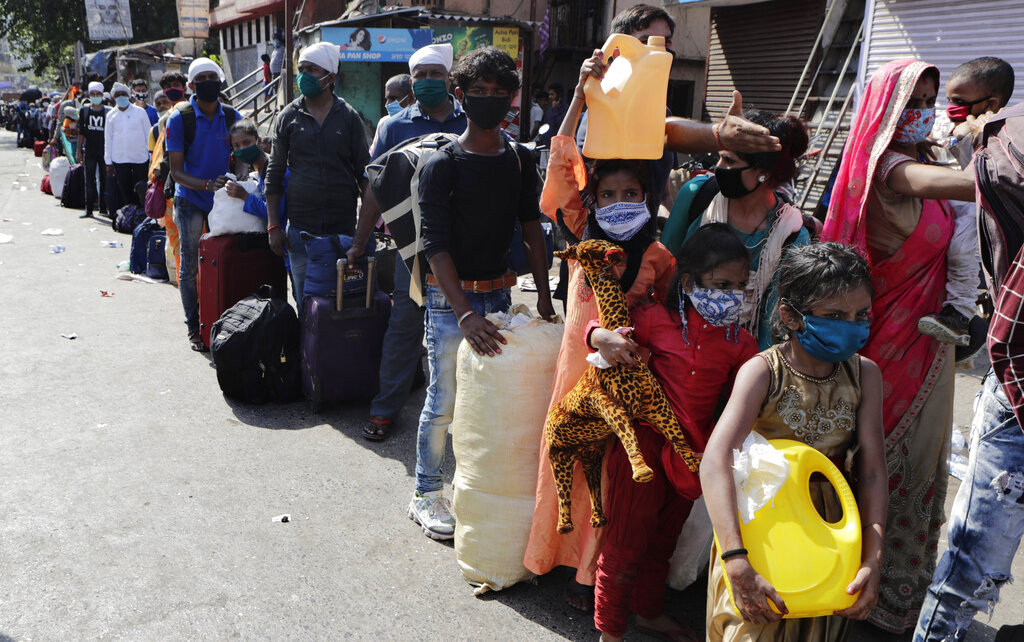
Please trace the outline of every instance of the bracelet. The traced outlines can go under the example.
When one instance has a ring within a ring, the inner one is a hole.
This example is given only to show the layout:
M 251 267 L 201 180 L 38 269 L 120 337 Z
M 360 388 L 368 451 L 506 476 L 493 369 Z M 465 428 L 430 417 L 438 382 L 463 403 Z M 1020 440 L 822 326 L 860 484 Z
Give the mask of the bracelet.
M 210 181 L 209 179 L 205 181 L 204 186 L 204 191 L 210 192 L 209 186 L 210 188 L 211 179 Z
M 471 309 L 460 316 L 457 321 L 457 326 L 461 327 L 462 322 L 468 317 L 473 314 L 475 314 L 475 311 Z
M 721 560 L 725 561 L 729 558 L 741 555 L 748 555 L 747 549 L 743 548 L 739 548 L 737 549 L 733 549 L 723 552 L 720 556 Z
M 274 230 L 278 230 L 282 229 L 280 225 L 275 225 L 268 226 L 267 231 L 268 233 Z
M 722 123 L 716 123 L 712 125 L 712 128 L 719 150 L 724 150 L 725 148 L 720 137 L 719 131 Z

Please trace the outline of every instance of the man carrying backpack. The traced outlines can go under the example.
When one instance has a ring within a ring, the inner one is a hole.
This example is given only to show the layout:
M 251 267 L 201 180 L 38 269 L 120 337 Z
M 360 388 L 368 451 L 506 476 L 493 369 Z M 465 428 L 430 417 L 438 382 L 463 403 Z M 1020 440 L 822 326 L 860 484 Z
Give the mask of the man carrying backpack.
M 508 269 L 508 256 L 516 220 L 520 222 L 531 268 L 538 288 L 538 312 L 548 320 L 554 316 L 548 285 L 544 240 L 536 194 L 538 176 L 530 153 L 504 139 L 500 126 L 521 83 L 513 60 L 498 48 L 488 47 L 466 53 L 453 72 L 456 94 L 468 117 L 468 129 L 457 140 L 429 158 L 422 168 L 418 190 L 424 251 L 429 264 L 425 295 L 427 311 L 426 335 L 430 373 L 429 387 L 420 420 L 417 445 L 416 488 L 407 513 L 430 539 L 453 539 L 455 523 L 448 500 L 442 497 L 445 444 L 455 405 L 457 350 L 463 338 L 481 355 L 499 354 L 505 339 L 485 315 L 509 309 L 516 274 Z
M 175 182 L 175 193 L 173 218 L 180 235 L 179 289 L 185 314 L 185 321 L 192 350 L 203 353 L 207 350 L 200 337 L 197 281 L 199 241 L 208 215 L 213 205 L 213 193 L 226 183 L 230 157 L 229 131 L 232 124 L 241 118 L 237 111 L 220 103 L 218 99 L 224 78 L 222 69 L 209 58 L 197 58 L 188 67 L 188 84 L 193 94 L 189 102 L 178 105 L 167 121 L 165 138 L 171 174 Z

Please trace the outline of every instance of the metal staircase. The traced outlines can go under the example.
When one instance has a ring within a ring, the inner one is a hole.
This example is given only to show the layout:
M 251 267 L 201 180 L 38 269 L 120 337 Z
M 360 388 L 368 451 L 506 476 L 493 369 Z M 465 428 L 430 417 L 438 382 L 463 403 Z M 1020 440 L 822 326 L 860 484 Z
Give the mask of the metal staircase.
M 796 204 L 807 213 L 824 218 L 824 208 L 819 212 L 819 203 L 838 164 L 848 135 L 853 115 L 853 102 L 856 88 L 859 53 L 864 36 L 864 0 L 830 0 L 823 24 L 799 82 L 794 90 L 787 112 L 804 118 L 811 132 L 811 142 L 808 155 L 795 182 Z

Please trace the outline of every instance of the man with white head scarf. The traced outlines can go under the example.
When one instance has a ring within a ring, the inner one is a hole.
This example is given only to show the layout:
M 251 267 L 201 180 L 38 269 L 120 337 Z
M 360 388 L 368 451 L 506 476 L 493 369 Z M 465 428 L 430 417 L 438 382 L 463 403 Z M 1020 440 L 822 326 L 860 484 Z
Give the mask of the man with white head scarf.
M 178 103 L 167 120 L 165 131 L 165 141 L 171 176 L 175 184 L 173 220 L 178 229 L 180 245 L 179 286 L 190 345 L 194 351 L 204 352 L 208 349 L 202 341 L 200 333 L 197 280 L 199 243 L 207 217 L 213 205 L 213 193 L 226 184 L 230 157 L 229 132 L 232 125 L 242 118 L 232 107 L 222 105 L 219 100 L 224 74 L 219 65 L 208 58 L 197 58 L 189 66 L 187 80 L 193 95 L 189 101 Z
M 302 95 L 284 108 L 277 118 L 273 149 L 265 179 L 268 210 L 268 235 L 272 250 L 282 255 L 287 246 L 296 302 L 301 304 L 308 259 L 300 235 L 302 231 L 315 235 L 341 234 L 352 235 L 355 231 L 357 199 L 365 184 L 364 170 L 369 158 L 367 143 L 359 113 L 333 92 L 340 58 L 338 45 L 322 42 L 304 48 L 299 55 L 297 84 Z M 279 216 L 286 169 L 289 173 L 287 188 L 288 229 L 282 229 Z
M 79 113 L 78 158 L 85 164 L 86 198 L 86 210 L 81 218 L 93 218 L 93 207 L 98 204 L 99 212 L 104 215 L 108 214 L 106 198 L 107 168 L 105 160 L 105 133 L 108 110 L 103 104 L 104 85 L 100 82 L 94 81 L 89 83 L 87 90 L 89 105 L 81 108 Z
M 364 438 L 377 441 L 386 438 L 409 396 L 417 378 L 422 379 L 421 347 L 424 334 L 424 311 L 409 297 L 410 271 L 400 256 L 396 256 L 392 314 L 385 339 L 379 378 L 379 391 L 371 403 L 369 420 L 363 428 Z M 460 104 L 449 94 L 450 86 L 449 74 L 453 61 L 453 50 L 450 44 L 423 46 L 412 55 L 409 64 L 415 102 L 384 121 L 380 127 L 370 154 L 375 158 L 401 142 L 428 134 L 441 132 L 460 134 L 466 130 L 467 120 Z M 380 214 L 373 198 L 364 198 L 353 246 L 347 255 L 350 263 L 363 254 L 366 243 L 371 240 L 372 229 Z
M 111 90 L 116 107 L 108 112 L 104 132 L 104 159 L 107 175 L 114 178 L 114 184 L 107 192 L 108 210 L 112 215 L 120 208 L 128 204 L 141 205 L 135 185 L 145 181 L 149 158 L 148 137 L 150 126 L 149 116 L 146 111 L 131 103 L 129 86 L 116 81 Z

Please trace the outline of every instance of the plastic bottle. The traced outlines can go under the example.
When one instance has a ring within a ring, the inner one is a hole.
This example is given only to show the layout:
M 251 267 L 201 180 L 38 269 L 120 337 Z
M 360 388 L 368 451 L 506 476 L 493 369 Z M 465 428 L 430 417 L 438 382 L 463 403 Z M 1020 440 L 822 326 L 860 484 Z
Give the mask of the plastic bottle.
M 589 77 L 584 86 L 589 115 L 583 155 L 590 158 L 657 159 L 664 155 L 665 125 L 668 82 L 674 56 L 666 50 L 664 36 L 650 36 L 646 45 L 626 34 L 612 34 L 603 47 L 606 61 L 615 55 L 602 80 Z
M 124 243 L 117 241 L 101 241 L 101 245 L 112 248 L 117 248 L 124 247 Z
M 854 578 L 861 565 L 861 521 L 852 490 L 839 470 L 824 454 L 803 443 L 791 440 L 777 439 L 770 443 L 784 453 L 791 468 L 790 476 L 771 503 L 760 509 L 749 524 L 740 524 L 740 530 L 751 567 L 776 588 L 789 610 L 786 619 L 828 615 L 854 605 L 857 596 L 846 594 L 846 588 Z M 812 503 L 810 492 L 811 477 L 816 473 L 824 475 L 834 488 L 844 511 L 842 517 L 835 523 L 825 522 Z M 726 574 L 726 583 L 732 601 L 732 590 Z
M 116 270 L 122 272 L 129 271 L 131 262 L 126 259 L 116 265 Z
M 66 249 L 66 247 L 62 245 L 49 245 L 49 249 L 51 253 L 58 254 L 64 252 Z

